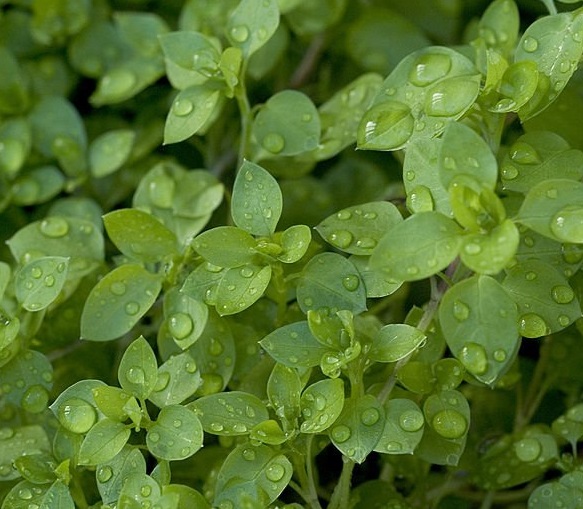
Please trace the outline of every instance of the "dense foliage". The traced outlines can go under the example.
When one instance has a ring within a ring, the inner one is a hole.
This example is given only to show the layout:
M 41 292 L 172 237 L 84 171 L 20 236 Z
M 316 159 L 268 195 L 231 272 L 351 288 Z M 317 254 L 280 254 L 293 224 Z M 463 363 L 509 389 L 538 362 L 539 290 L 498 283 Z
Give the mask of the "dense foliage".
M 578 0 L 475 0 L 159 0 L 0 0 L 0 250 L 0 497 L 2 509 L 220 509 L 521 508 L 583 508 L 583 399 L 582 309 L 583 295 L 583 74 L 577 70 L 583 54 L 583 11 Z

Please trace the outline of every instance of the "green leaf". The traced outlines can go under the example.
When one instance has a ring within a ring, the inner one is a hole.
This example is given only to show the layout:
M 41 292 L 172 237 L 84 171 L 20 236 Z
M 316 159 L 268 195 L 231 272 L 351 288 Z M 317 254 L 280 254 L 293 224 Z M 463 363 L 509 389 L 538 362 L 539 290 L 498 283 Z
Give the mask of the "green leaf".
M 131 433 L 130 428 L 122 423 L 107 419 L 103 419 L 98 422 L 89 430 L 82 443 L 79 452 L 78 465 L 97 465 L 109 461 L 119 453 L 127 442 Z
M 256 241 L 250 234 L 239 228 L 232 226 L 221 226 L 206 231 L 197 236 L 192 243 L 192 247 L 207 261 L 217 266 L 230 268 L 237 267 L 252 262 L 255 254 Z
M 38 311 L 46 308 L 57 298 L 63 287 L 66 279 L 69 260 L 63 257 L 43 257 L 32 261 L 21 268 L 15 275 L 15 293 L 18 300 L 21 304 L 23 308 L 29 311 Z
M 62 191 L 65 184 L 65 178 L 59 169 L 54 166 L 49 165 L 39 167 L 21 174 L 15 179 L 12 185 L 12 203 L 18 205 L 32 205 L 45 202 L 56 196 Z
M 207 306 L 202 302 L 192 298 L 175 287 L 165 293 L 164 298 L 164 316 L 167 329 L 174 341 L 183 351 L 196 342 L 203 332 L 207 322 L 209 311 Z
M 52 482 L 56 480 L 55 471 L 57 465 L 55 459 L 51 454 L 43 452 L 33 454 L 29 454 L 19 457 L 14 460 L 14 465 L 24 479 L 35 484 L 43 484 Z
M 533 230 L 552 239 L 562 242 L 583 243 L 583 205 L 583 183 L 565 179 L 548 179 L 532 187 L 528 193 L 517 215 L 517 221 L 527 226 Z
M 283 326 L 270 333 L 259 342 L 262 347 L 278 362 L 286 366 L 293 367 L 313 367 L 319 365 L 322 355 L 327 352 L 327 348 L 317 341 L 311 334 L 307 321 L 302 321 Z
M 311 236 L 311 231 L 309 227 L 305 225 L 294 225 L 281 232 L 280 240 L 283 251 L 277 255 L 277 259 L 284 263 L 294 263 L 300 260 L 305 254 L 310 246 Z
M 377 452 L 388 454 L 413 454 L 416 447 L 420 441 L 424 432 L 425 420 L 423 414 L 416 403 L 409 399 L 396 398 L 387 401 L 384 405 L 385 415 L 384 427 L 381 436 L 374 449 Z
M 136 398 L 124 390 L 117 387 L 104 386 L 102 387 L 97 387 L 92 390 L 94 399 L 98 409 L 109 419 L 120 422 L 125 422 L 132 413 L 132 422 L 135 418 L 139 422 L 141 415 L 141 411 Z
M 358 148 L 372 150 L 396 150 L 404 147 L 411 141 L 417 138 L 431 138 L 443 132 L 447 122 L 459 119 L 473 104 L 478 95 L 480 78 L 471 61 L 461 54 L 449 48 L 434 46 L 411 53 L 398 64 L 384 82 L 372 106 L 363 117 L 359 126 L 357 137 Z
M 483 14 L 478 25 L 479 33 L 489 47 L 498 49 L 505 55 L 509 55 L 514 50 L 517 39 L 520 26 L 520 18 L 518 9 L 514 0 L 494 0 L 486 9 Z
M 583 492 L 574 486 L 566 486 L 558 482 L 554 481 L 552 482 L 544 483 L 533 490 L 528 499 L 528 509 L 551 509 L 559 504 L 566 509 L 575 509 L 580 505 L 583 498 Z M 565 3 L 570 3 L 565 0 L 560 0 Z
M 11 120 L 4 120 L 2 126 L 0 126 L 0 143 L 2 143 L 2 150 L 0 150 L 0 172 L 12 178 L 18 174 L 30 153 L 32 141 L 31 125 L 22 118 L 15 118 Z
M 456 175 L 467 175 L 472 177 L 479 183 L 487 188 L 494 189 L 497 182 L 498 175 L 496 157 L 484 139 L 472 129 L 459 122 L 451 122 L 446 127 L 442 137 L 441 149 L 439 155 L 439 172 L 442 185 L 447 189 Z
M 351 262 L 340 255 L 333 253 L 322 253 L 313 257 L 305 266 L 297 286 L 297 298 L 300 308 L 305 312 L 311 309 L 315 310 L 324 307 L 348 310 L 356 315 L 366 310 L 366 295 L 364 285 L 356 268 Z
M 383 432 L 385 419 L 383 408 L 375 397 L 371 395 L 364 395 L 357 399 L 353 398 L 347 400 L 340 416 L 335 420 L 334 425 L 329 431 L 329 435 L 335 447 L 346 456 L 357 463 L 362 463 L 377 444 Z
M 439 308 L 440 325 L 448 345 L 453 354 L 475 378 L 491 386 L 506 372 L 515 358 L 520 344 L 517 324 L 518 316 L 517 307 L 508 291 L 494 279 L 488 276 L 474 276 L 456 284 L 445 293 Z
M 583 152 L 570 148 L 569 144 L 557 134 L 547 131 L 532 131 L 521 136 L 510 147 L 501 164 L 502 181 L 505 189 L 526 194 L 532 187 L 547 180 L 559 178 L 577 181 L 583 177 Z
M 496 113 L 505 113 L 513 111 L 518 111 L 529 102 L 537 91 L 537 87 L 539 79 L 539 73 L 536 63 L 529 60 L 516 62 L 506 68 L 497 87 L 499 94 L 497 101 L 489 110 Z
M 18 61 L 10 50 L 3 46 L 0 50 L 0 67 L 6 71 L 7 78 L 0 88 L 0 111 L 5 115 L 10 115 L 23 113 L 29 102 L 29 93 L 24 72 L 21 68 Z
M 248 58 L 266 43 L 275 32 L 279 24 L 279 12 L 277 0 L 242 0 L 231 14 L 226 26 L 226 34 L 232 45 L 241 49 L 245 58 Z
M 402 221 L 402 217 L 396 206 L 389 202 L 383 201 L 371 202 L 346 208 L 328 217 L 316 226 L 316 230 L 328 243 L 345 252 L 357 255 L 370 255 L 384 234 L 394 225 Z
M 50 406 L 50 409 L 57 418 L 62 426 L 70 432 L 80 434 L 88 432 L 103 414 L 98 410 L 93 391 L 97 389 L 107 387 L 102 381 L 88 379 L 79 381 L 64 390 Z
M 161 488 L 155 479 L 144 473 L 133 473 L 126 478 L 120 493 L 119 500 L 119 506 L 130 508 L 137 507 L 151 507 L 160 498 L 161 492 Z
M 158 368 L 157 382 L 153 390 L 147 398 L 160 408 L 181 403 L 186 399 L 194 394 L 201 384 L 201 376 L 197 368 L 194 358 L 187 352 L 183 352 L 172 356 Z
M 141 400 L 146 399 L 153 390 L 156 385 L 157 379 L 157 362 L 155 354 L 152 348 L 143 336 L 140 336 L 127 347 L 121 359 L 118 369 L 118 377 L 121 387 L 126 391 Z
M 215 111 L 221 97 L 221 91 L 209 85 L 193 85 L 181 91 L 176 97 L 173 102 L 167 117 L 164 132 L 164 144 L 176 143 L 185 140 L 198 132 L 204 128 L 212 117 Z
M 425 428 L 423 436 L 416 451 L 420 458 L 435 464 L 456 466 L 464 449 L 470 422 L 470 409 L 466 399 L 459 391 L 442 391 L 428 397 L 425 402 L 423 408 L 425 419 L 428 424 Z
M 264 168 L 245 160 L 237 174 L 233 188 L 231 204 L 231 212 L 235 225 L 253 235 L 270 236 L 274 233 L 282 212 L 282 194 L 276 180 Z
M 328 28 L 336 24 L 341 18 L 346 8 L 347 0 L 326 0 L 321 2 L 301 2 L 287 14 L 286 21 L 289 22 L 294 32 L 302 36 L 306 36 L 315 35 L 323 32 Z
M 169 484 L 162 487 L 163 494 L 179 494 L 180 500 L 177 509 L 187 509 L 191 508 L 204 509 L 212 509 L 206 498 L 202 494 L 190 487 L 180 484 Z
M 216 307 L 217 311 L 221 316 L 235 314 L 240 312 L 246 309 L 258 300 L 264 293 L 271 279 L 272 271 L 271 265 L 262 266 L 253 264 L 248 264 L 240 268 L 232 268 L 227 270 L 218 285 L 215 296 L 216 300 Z
M 530 102 L 525 105 L 519 112 L 522 122 L 543 110 L 553 101 L 562 90 L 575 71 L 583 53 L 583 39 L 579 36 L 583 31 L 583 16 L 580 12 L 574 11 L 540 18 L 530 25 L 523 34 L 515 52 L 515 62 L 527 60 L 535 62 L 541 75 L 539 79 L 538 91 Z
M 577 443 L 583 436 L 583 404 L 579 404 L 574 406 L 573 406 L 564 414 L 553 421 L 552 426 L 552 432 L 560 439 L 568 440 L 574 451 L 577 447 Z
M 177 254 L 177 237 L 157 219 L 146 212 L 136 209 L 118 209 L 103 216 L 104 225 L 111 240 L 121 252 L 130 258 L 144 262 L 155 262 L 160 261 L 166 257 Z
M 374 338 L 370 350 L 367 355 L 372 360 L 378 362 L 395 362 L 406 357 L 412 353 L 422 345 L 426 339 L 426 335 L 416 328 L 406 324 L 388 324 L 380 329 L 378 335 Z
M 199 419 L 191 409 L 177 405 L 171 405 L 162 408 L 155 422 L 148 430 L 146 441 L 149 451 L 159 459 L 170 460 L 181 460 L 190 457 L 202 447 L 203 439 L 203 427 Z
M 505 289 L 518 306 L 520 332 L 524 337 L 535 338 L 559 331 L 565 328 L 571 323 L 581 317 L 581 308 L 578 300 L 566 277 L 544 262 L 533 259 L 524 261 L 508 270 L 507 275 L 502 284 Z
M 51 256 L 69 258 L 68 278 L 79 278 L 93 271 L 104 258 L 104 243 L 102 234 L 93 224 L 86 220 L 70 217 L 50 216 L 42 220 L 33 222 L 22 228 L 7 241 L 9 247 L 15 259 L 22 263 L 26 263 L 43 256 Z
M 98 178 L 106 176 L 120 169 L 128 159 L 131 153 L 137 133 L 130 129 L 119 129 L 109 131 L 102 134 L 93 141 L 89 148 L 89 163 L 91 172 L 93 176 Z
M 146 463 L 143 455 L 137 447 L 125 446 L 116 456 L 109 460 L 98 465 L 95 475 L 99 492 L 104 504 L 109 504 L 117 502 L 123 486 L 129 477 L 140 473 L 145 474 L 146 470 Z
M 249 435 L 250 440 L 269 445 L 279 445 L 285 443 L 288 437 L 281 428 L 277 422 L 277 421 L 271 419 L 254 426 Z
M 8 509 L 26 509 L 31 507 L 35 507 L 39 509 L 75 509 L 75 505 L 68 487 L 60 480 L 56 480 L 50 485 L 41 486 L 27 481 L 22 481 L 14 486 L 3 501 L 2 507 Z
M 299 91 L 285 90 L 272 95 L 258 112 L 253 123 L 253 134 L 267 155 L 292 156 L 316 149 L 319 143 L 321 127 L 319 113 L 309 97 Z
M 248 434 L 252 427 L 269 418 L 266 405 L 255 396 L 241 391 L 232 391 L 225 393 L 208 395 L 198 399 L 189 405 L 200 419 L 204 430 L 208 433 L 227 436 Z
M 371 268 L 369 264 L 370 257 L 366 256 L 353 256 L 349 257 L 349 261 L 357 268 L 366 288 L 366 297 L 371 298 L 388 296 L 395 292 L 402 286 L 403 282 L 391 278 L 385 274 L 383 270 Z
M 275 411 L 276 414 L 284 424 L 288 423 L 295 427 L 295 422 L 300 414 L 300 395 L 302 387 L 302 383 L 296 369 L 292 368 L 280 363 L 276 363 L 271 373 L 267 383 L 267 394 L 271 406 Z
M 460 234 L 461 230 L 453 220 L 440 213 L 431 211 L 418 213 L 393 226 L 381 240 L 371 257 L 370 265 L 374 269 L 381 269 L 389 276 L 397 280 L 412 281 L 424 279 L 446 268 L 458 255 L 462 239 Z
M 20 474 L 14 465 L 14 461 L 18 458 L 24 455 L 32 455 L 51 451 L 51 446 L 46 432 L 40 425 L 29 425 L 14 428 L 6 426 L 0 427 L 0 435 L 2 438 L 2 447 L 0 451 L 0 474 L 3 481 L 8 481 L 19 478 Z
M 340 378 L 334 379 L 325 379 L 314 383 L 307 387 L 302 393 L 300 402 L 303 419 L 300 429 L 301 433 L 320 433 L 330 427 L 340 415 L 344 406 L 345 399 L 344 392 L 344 383 Z
M 86 301 L 81 319 L 81 336 L 85 339 L 93 341 L 110 341 L 128 332 L 135 325 L 154 303 L 161 288 L 161 282 L 159 277 L 148 272 L 142 266 L 133 264 L 125 264 L 115 269 L 102 278 L 91 291 Z
M 213 507 L 245 505 L 252 507 L 266 507 L 278 497 L 292 478 L 293 466 L 289 460 L 275 449 L 265 445 L 255 447 L 248 444 L 241 444 L 234 449 L 225 460 L 218 473 Z

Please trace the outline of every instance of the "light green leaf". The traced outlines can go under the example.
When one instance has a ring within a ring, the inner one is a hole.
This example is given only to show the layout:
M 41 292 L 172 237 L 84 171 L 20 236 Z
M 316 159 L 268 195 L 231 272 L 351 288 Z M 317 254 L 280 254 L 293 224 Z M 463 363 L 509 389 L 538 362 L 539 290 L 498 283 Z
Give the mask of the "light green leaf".
M 191 409 L 177 405 L 171 405 L 162 408 L 153 426 L 148 429 L 146 440 L 149 451 L 159 459 L 170 460 L 181 460 L 190 457 L 202 447 L 203 439 L 203 427 L 199 419 Z
M 117 502 L 123 486 L 127 478 L 133 475 L 146 473 L 146 463 L 143 455 L 138 448 L 130 446 L 125 446 L 114 458 L 99 465 L 96 470 L 96 475 L 97 487 L 104 503 L 109 504 Z
M 103 419 L 98 422 L 89 430 L 82 443 L 79 452 L 78 465 L 97 465 L 109 461 L 117 455 L 128 441 L 131 431 L 129 427 L 122 423 L 107 419 Z
M 370 265 L 374 269 L 381 269 L 389 276 L 397 280 L 411 281 L 424 279 L 446 268 L 458 255 L 461 243 L 461 230 L 453 220 L 437 212 L 430 211 L 415 214 L 409 217 L 404 221 L 393 226 L 381 240 L 371 257 Z
M 259 111 L 253 123 L 253 133 L 258 142 L 268 155 L 292 156 L 316 149 L 320 139 L 320 118 L 317 110 L 309 97 L 300 92 L 292 90 L 285 90 L 270 97 Z
M 529 60 L 515 62 L 506 68 L 497 86 L 499 94 L 497 101 L 489 110 L 496 113 L 505 113 L 519 110 L 528 103 L 537 91 L 537 87 L 539 78 L 539 73 L 536 63 Z
M 56 478 L 55 469 L 58 467 L 56 461 L 52 454 L 44 452 L 39 452 L 39 453 L 23 455 L 14 460 L 14 465 L 24 479 L 35 484 L 42 484 L 54 482 Z
M 139 422 L 141 415 L 141 410 L 137 402 L 136 398 L 124 390 L 117 387 L 107 386 L 96 387 L 92 391 L 94 400 L 98 409 L 108 418 L 115 421 L 122 422 L 126 421 L 132 413 L 132 422 L 135 418 Z
M 385 415 L 384 429 L 379 440 L 374 448 L 376 452 L 388 454 L 413 454 L 416 447 L 422 437 L 425 424 L 425 420 L 423 414 L 416 403 L 409 399 L 404 399 L 396 398 L 387 401 L 384 405 Z
M 520 332 L 523 336 L 532 338 L 539 337 L 562 330 L 574 321 L 581 317 L 581 308 L 578 300 L 566 277 L 544 262 L 536 259 L 525 260 L 508 270 L 507 275 L 503 282 L 503 286 L 518 306 Z
M 254 427 L 250 432 L 249 436 L 250 440 L 259 443 L 270 445 L 279 445 L 285 443 L 288 437 L 281 428 L 277 421 L 271 419 L 262 422 Z
M 180 498 L 177 509 L 188 509 L 192 508 L 203 509 L 211 509 L 210 504 L 202 494 L 190 487 L 180 484 L 171 484 L 163 486 L 163 494 L 178 494 Z
M 316 340 L 311 333 L 307 321 L 302 321 L 283 326 L 275 330 L 263 338 L 260 342 L 261 346 L 278 362 L 286 366 L 293 367 L 311 367 L 319 365 L 321 357 L 327 352 L 327 348 Z
M 559 178 L 579 181 L 583 176 L 583 152 L 570 148 L 569 144 L 557 134 L 547 131 L 532 131 L 521 136 L 511 145 L 501 164 L 502 181 L 505 189 L 526 194 L 534 186 L 547 180 Z
M 94 390 L 107 387 L 105 383 L 99 380 L 86 379 L 75 383 L 63 391 L 50 406 L 50 409 L 57 418 L 62 426 L 70 432 L 80 434 L 88 432 L 101 416 L 103 418 L 103 413 L 99 411 L 94 396 Z
M 374 338 L 370 350 L 367 355 L 372 360 L 378 362 L 395 362 L 409 355 L 417 349 L 426 339 L 426 335 L 416 328 L 406 324 L 388 324 L 380 329 L 378 335 Z
M 279 24 L 279 12 L 277 0 L 241 0 L 239 4 L 231 14 L 226 26 L 226 34 L 232 45 L 241 49 L 245 58 L 248 58 L 266 43 L 275 32 Z
M 446 127 L 442 137 L 441 149 L 439 155 L 439 172 L 442 185 L 447 189 L 454 177 L 461 174 L 470 176 L 486 188 L 494 189 L 498 175 L 496 157 L 484 139 L 471 128 L 459 122 L 451 122 Z
M 276 414 L 283 422 L 284 426 L 288 423 L 295 427 L 295 422 L 300 414 L 300 396 L 302 385 L 300 378 L 296 369 L 292 368 L 280 363 L 276 363 L 271 373 L 267 383 L 267 394 L 270 403 Z
M 122 253 L 131 258 L 139 261 L 148 262 L 160 261 L 166 257 L 177 254 L 177 237 L 157 219 L 151 215 L 138 209 L 118 209 L 103 216 L 104 225 L 110 238 Z
M 184 352 L 172 356 L 161 365 L 158 369 L 157 383 L 152 392 L 147 398 L 160 408 L 181 403 L 186 399 L 194 394 L 201 384 L 201 376 L 198 370 L 194 359 L 189 352 Z
M 252 262 L 256 254 L 254 250 L 256 243 L 255 239 L 247 232 L 239 228 L 232 226 L 220 226 L 201 233 L 192 241 L 192 247 L 207 261 L 217 266 L 230 268 L 237 267 Z
M 240 228 L 254 235 L 267 236 L 272 235 L 281 216 L 283 203 L 281 191 L 277 182 L 264 168 L 245 160 L 238 172 L 233 188 L 231 207 L 231 213 L 235 224 Z
M 253 446 L 246 444 L 240 444 L 226 458 L 218 473 L 213 507 L 245 505 L 262 507 L 266 507 L 278 497 L 290 481 L 293 471 L 293 466 L 289 460 L 275 449 L 265 445 Z
M 335 447 L 346 456 L 359 464 L 363 462 L 379 441 L 383 432 L 385 419 L 383 408 L 375 397 L 371 395 L 365 395 L 355 399 L 347 400 L 341 414 L 335 421 L 333 427 L 329 429 L 329 435 Z
M 267 408 L 263 402 L 254 395 L 240 391 L 231 391 L 225 393 L 208 395 L 198 399 L 189 405 L 198 417 L 204 430 L 208 433 L 227 436 L 248 434 L 251 428 L 269 418 Z
M 340 378 L 334 379 L 325 379 L 314 383 L 307 387 L 302 394 L 300 404 L 303 421 L 299 430 L 303 433 L 319 433 L 329 428 L 336 420 L 340 415 L 344 406 L 345 399 L 344 392 L 344 383 Z
M 109 131 L 102 134 L 93 141 L 89 148 L 89 164 L 92 175 L 97 178 L 106 176 L 120 169 L 130 156 L 137 133 L 130 129 L 119 129 Z
M 539 183 L 530 189 L 517 215 L 517 221 L 527 226 L 533 230 L 552 239 L 562 242 L 583 243 L 583 193 L 583 183 L 565 179 L 549 179 Z
M 384 234 L 394 225 L 402 221 L 402 217 L 396 206 L 386 201 L 377 201 L 353 206 L 343 209 L 327 218 L 315 227 L 318 233 L 329 243 L 342 251 L 357 255 L 370 255 Z
M 576 509 L 580 506 L 583 499 L 583 491 L 574 486 L 566 486 L 557 481 L 553 481 L 542 484 L 536 487 L 530 495 L 528 501 L 528 509 L 552 509 L 559 504 L 566 509 Z M 570 3 L 564 0 L 559 0 L 565 3 Z
M 518 9 L 514 0 L 494 0 L 485 10 L 480 20 L 478 27 L 479 33 L 486 43 L 488 47 L 498 49 L 503 55 L 510 55 L 511 51 L 514 50 L 517 39 L 520 26 L 520 18 Z
M 201 85 L 195 85 L 182 90 L 176 97 L 173 102 L 167 117 L 164 132 L 164 144 L 176 143 L 185 140 L 198 132 L 204 128 L 213 115 L 221 97 L 220 91 L 213 87 Z
M 307 251 L 310 245 L 311 237 L 311 231 L 309 227 L 305 225 L 294 225 L 281 232 L 280 240 L 283 251 L 276 258 L 284 263 L 294 263 L 300 260 Z
M 161 282 L 159 277 L 148 272 L 141 265 L 125 264 L 115 269 L 102 278 L 91 291 L 85 304 L 81 318 L 81 336 L 85 339 L 93 341 L 109 341 L 121 336 L 130 330 L 152 306 L 156 299 L 161 288 Z
M 0 436 L 2 436 L 2 447 L 0 450 L 0 457 L 1 477 L 3 481 L 8 481 L 19 478 L 20 474 L 14 465 L 14 461 L 18 458 L 24 455 L 31 455 L 50 451 L 51 447 L 49 439 L 45 430 L 40 425 L 29 425 L 14 428 L 6 426 L 0 428 Z
M 264 293 L 271 279 L 272 269 L 271 265 L 262 266 L 253 264 L 247 264 L 240 268 L 232 268 L 227 270 L 218 285 L 215 296 L 216 300 L 216 307 L 217 311 L 221 316 L 235 314 L 240 312 L 246 309 L 257 301 Z
M 453 354 L 475 378 L 491 386 L 507 371 L 516 356 L 520 343 L 518 332 L 518 314 L 516 305 L 507 290 L 490 276 L 475 276 L 455 284 L 445 293 L 439 308 L 440 325 L 448 345 Z
M 338 254 L 332 253 L 322 253 L 313 257 L 305 266 L 297 286 L 297 298 L 300 308 L 305 312 L 311 309 L 315 310 L 324 307 L 348 310 L 356 315 L 366 310 L 366 295 L 364 285 L 357 269 L 350 261 Z
M 65 178 L 62 173 L 56 166 L 46 165 L 34 169 L 20 174 L 14 181 L 12 185 L 12 203 L 18 205 L 32 205 L 45 202 L 58 195 L 62 190 L 65 184 Z
M 34 260 L 21 268 L 15 275 L 15 291 L 16 297 L 21 304 L 23 308 L 29 311 L 38 311 L 46 308 L 57 298 L 63 287 L 66 279 L 69 260 L 63 257 L 43 257 Z
M 155 354 L 152 348 L 143 336 L 140 336 L 127 347 L 121 359 L 118 369 L 118 377 L 121 387 L 126 391 L 141 400 L 145 400 L 154 389 L 157 381 L 157 362 Z

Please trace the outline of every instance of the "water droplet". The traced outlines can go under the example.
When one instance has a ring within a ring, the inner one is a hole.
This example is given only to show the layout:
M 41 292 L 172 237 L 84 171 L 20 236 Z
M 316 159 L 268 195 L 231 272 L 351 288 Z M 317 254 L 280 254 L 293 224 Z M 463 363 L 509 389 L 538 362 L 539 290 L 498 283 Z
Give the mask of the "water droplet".
M 366 117 L 366 122 L 359 127 L 359 138 L 364 138 L 364 140 L 372 149 L 377 148 L 386 150 L 400 147 L 409 140 L 414 129 L 415 122 L 410 109 L 406 104 L 394 101 L 386 101 L 373 106 L 367 113 Z
M 419 272 L 419 268 L 415 265 L 411 265 L 407 267 L 406 271 L 408 275 L 414 276 L 418 274 Z
M 174 202 L 175 182 L 165 175 L 158 175 L 149 182 L 148 191 L 149 198 L 152 204 L 156 207 L 168 209 L 171 208 Z
M 46 409 L 49 399 L 49 395 L 47 390 L 42 385 L 33 385 L 27 389 L 23 395 L 21 401 L 21 407 L 26 411 L 32 413 L 40 413 Z
M 276 463 L 272 463 L 266 470 L 266 476 L 270 481 L 274 482 L 278 482 L 284 477 L 285 473 L 285 468 L 281 465 Z
M 53 287 L 56 281 L 55 282 L 55 277 L 51 275 L 47 275 L 44 279 L 44 285 L 47 287 Z
M 111 284 L 109 288 L 111 293 L 115 294 L 113 295 L 121 296 L 125 294 L 127 290 L 127 288 L 126 284 L 120 281 L 116 281 Z
M 349 247 L 353 240 L 353 234 L 346 230 L 336 230 L 329 235 L 327 239 L 329 243 L 338 248 L 343 249 Z
M 158 377 L 156 381 L 156 384 L 154 388 L 154 391 L 158 392 L 162 391 L 167 388 L 170 381 L 170 375 L 167 371 L 163 371 L 158 373 Z
M 540 455 L 542 451 L 542 447 L 540 443 L 537 439 L 528 437 L 530 438 L 525 438 L 519 441 L 514 444 L 514 450 L 517 456 L 521 461 L 526 462 L 531 462 L 537 459 Z
M 85 433 L 90 430 L 97 418 L 97 415 L 93 406 L 86 401 L 79 398 L 71 398 L 58 408 L 58 416 L 60 423 L 68 430 L 74 433 Z
M 154 431 L 152 433 L 152 431 L 147 434 L 150 441 L 155 443 L 159 441 L 160 439 L 160 434 Z
M 526 313 L 521 316 L 519 320 L 519 326 L 521 335 L 530 338 L 534 338 L 543 336 L 549 333 L 550 330 L 545 321 L 540 315 L 533 313 Z
M 186 313 L 179 312 L 171 315 L 168 320 L 167 324 L 169 333 L 176 339 L 181 340 L 189 336 L 192 332 L 194 328 L 194 324 L 192 318 Z
M 243 43 L 247 41 L 249 37 L 249 30 L 247 26 L 243 25 L 239 25 L 231 28 L 230 33 L 231 37 L 234 41 L 239 43 Z
M 422 413 L 417 410 L 407 410 L 402 413 L 399 418 L 399 424 L 402 429 L 407 432 L 415 432 L 419 430 L 423 427 L 424 423 L 424 418 Z
M 126 304 L 124 308 L 126 313 L 129 315 L 133 316 L 137 314 L 140 310 L 140 306 L 137 302 L 131 301 Z
M 242 452 L 243 458 L 249 461 L 251 461 L 255 460 L 256 456 L 256 455 L 255 451 L 251 448 L 245 448 Z
M 280 153 L 285 147 L 285 142 L 284 137 L 277 133 L 268 133 L 263 139 L 261 143 L 263 147 L 268 151 L 274 154 Z
M 525 274 L 525 279 L 529 281 L 534 281 L 536 278 L 537 280 L 537 274 L 535 273 L 536 272 L 530 271 Z
M 562 209 L 554 215 L 551 221 L 550 229 L 557 238 L 564 242 L 583 243 L 583 207 L 573 205 L 575 206 L 569 206 Z
M 571 322 L 571 319 L 566 315 L 561 315 L 558 317 L 558 321 L 561 326 L 564 327 L 568 326 Z
M 455 299 L 453 307 L 453 313 L 455 318 L 460 321 L 465 321 L 469 317 L 470 311 L 469 307 L 463 302 L 458 299 Z
M 406 180 L 410 182 L 414 180 L 416 176 L 415 172 L 411 170 L 407 170 L 409 171 L 406 171 L 405 176 Z
M 254 274 L 254 270 L 250 267 L 246 266 L 240 269 L 240 275 L 245 278 L 249 278 L 253 276 Z
M 575 296 L 574 292 L 570 287 L 563 285 L 557 285 L 552 288 L 551 292 L 553 300 L 559 304 L 567 304 L 573 301 Z
M 517 178 L 519 174 L 518 170 L 513 166 L 509 165 L 502 167 L 502 178 L 506 180 L 513 180 Z
M 59 238 L 65 236 L 69 231 L 69 225 L 68 221 L 64 218 L 57 216 L 52 216 L 43 220 L 40 224 L 40 229 L 41 233 L 48 237 L 53 238 Z
M 101 483 L 105 483 L 111 479 L 113 475 L 113 471 L 111 467 L 106 465 L 107 466 L 102 466 L 97 469 L 96 476 L 97 480 Z
M 408 195 L 407 198 L 407 206 L 411 211 L 415 213 L 428 211 L 432 211 L 434 208 L 434 203 L 432 194 L 428 187 L 421 185 L 414 187 Z
M 535 242 L 533 238 L 529 236 L 525 236 L 523 240 L 525 245 L 528 247 L 533 247 L 535 243 Z
M 539 45 L 538 40 L 530 36 L 526 36 L 522 42 L 522 46 L 524 50 L 525 51 L 529 53 L 535 52 L 538 48 Z
M 450 71 L 452 63 L 450 58 L 448 55 L 433 53 L 435 54 L 426 54 L 419 57 L 415 62 L 414 66 L 409 75 L 409 81 L 413 84 L 420 87 L 424 87 L 446 76 Z
M 475 375 L 483 375 L 488 370 L 488 361 L 486 352 L 483 346 L 473 342 L 467 342 L 460 352 L 459 359 L 469 372 Z
M 467 430 L 468 424 L 466 418 L 460 413 L 455 410 L 449 409 L 445 409 L 436 413 L 432 420 L 432 426 L 439 435 L 447 439 L 456 439 L 462 437 Z
M 442 117 L 450 117 L 457 116 L 469 107 L 473 102 L 479 90 L 479 85 L 474 81 L 461 77 L 456 77 L 443 80 L 433 85 L 426 95 L 425 106 L 425 111 L 427 115 Z
M 220 432 L 224 430 L 224 426 L 220 423 L 216 422 L 214 422 L 210 424 L 210 427 L 211 431 L 216 432 Z
M 191 374 L 195 373 L 197 370 L 197 366 L 195 362 L 194 361 L 190 361 L 186 363 L 185 368 L 186 372 Z M 221 383 L 222 385 L 222 380 Z
M 375 408 L 368 408 L 363 411 L 360 417 L 362 423 L 367 426 L 371 426 L 375 424 L 379 421 L 380 417 L 379 411 Z
M 496 361 L 500 362 L 504 362 L 506 360 L 507 356 L 507 354 L 505 350 L 501 349 L 498 349 L 493 352 L 493 357 Z
M 247 433 L 248 430 L 246 425 L 241 423 L 235 423 L 232 428 L 234 432 L 239 433 Z
M 356 291 L 360 285 L 360 281 L 357 275 L 349 275 L 345 277 L 344 277 L 342 281 L 342 285 L 349 291 Z
M 370 249 L 374 248 L 377 244 L 377 242 L 374 238 L 364 237 L 356 241 L 356 246 L 362 249 Z
M 12 438 L 14 435 L 14 429 L 9 427 L 2 427 L 4 428 L 0 428 L 0 440 L 6 440 Z
M 351 431 L 349 427 L 345 425 L 338 425 L 333 428 L 331 432 L 331 436 L 333 440 L 337 443 L 342 443 L 347 441 L 351 436 Z
M 511 147 L 509 151 L 510 158 L 515 162 L 522 165 L 529 165 L 540 164 L 542 160 L 539 154 L 536 149 L 529 144 L 525 142 L 521 141 L 516 141 Z
M 18 494 L 19 498 L 26 501 L 32 499 L 33 495 L 32 491 L 28 488 L 21 488 L 18 492 Z
M 183 117 L 188 115 L 194 111 L 194 105 L 191 100 L 187 99 L 177 99 L 172 106 L 172 110 L 173 114 L 179 117 Z
M 223 345 L 220 340 L 216 339 L 214 337 L 210 339 L 208 349 L 209 353 L 214 356 L 219 356 L 223 353 L 224 349 Z
M 31 276 L 36 279 L 39 279 L 43 274 L 43 272 L 41 268 L 37 266 L 35 266 L 31 268 Z
M 142 367 L 135 366 L 128 369 L 126 373 L 126 377 L 129 382 L 133 384 L 144 384 L 146 375 Z
M 476 255 L 482 252 L 482 248 L 479 244 L 474 242 L 470 242 L 470 243 L 464 245 L 464 251 L 469 255 Z

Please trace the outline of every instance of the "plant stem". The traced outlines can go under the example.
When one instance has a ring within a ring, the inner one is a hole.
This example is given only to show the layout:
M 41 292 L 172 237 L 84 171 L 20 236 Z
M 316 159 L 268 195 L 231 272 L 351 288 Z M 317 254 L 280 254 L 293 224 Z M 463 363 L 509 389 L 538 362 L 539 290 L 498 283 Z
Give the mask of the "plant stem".
M 553 0 L 541 0 L 546 7 L 549 12 L 550 15 L 556 15 L 558 12 Z
M 350 492 L 352 473 L 356 463 L 344 456 L 343 457 L 344 462 L 339 481 L 333 492 L 330 502 L 327 509 L 345 509 L 348 507 L 350 496 Z
M 315 68 L 323 51 L 325 43 L 325 38 L 323 34 L 319 34 L 314 37 L 311 43 L 298 66 L 294 72 L 290 80 L 289 87 L 296 89 L 301 87 L 305 84 Z

